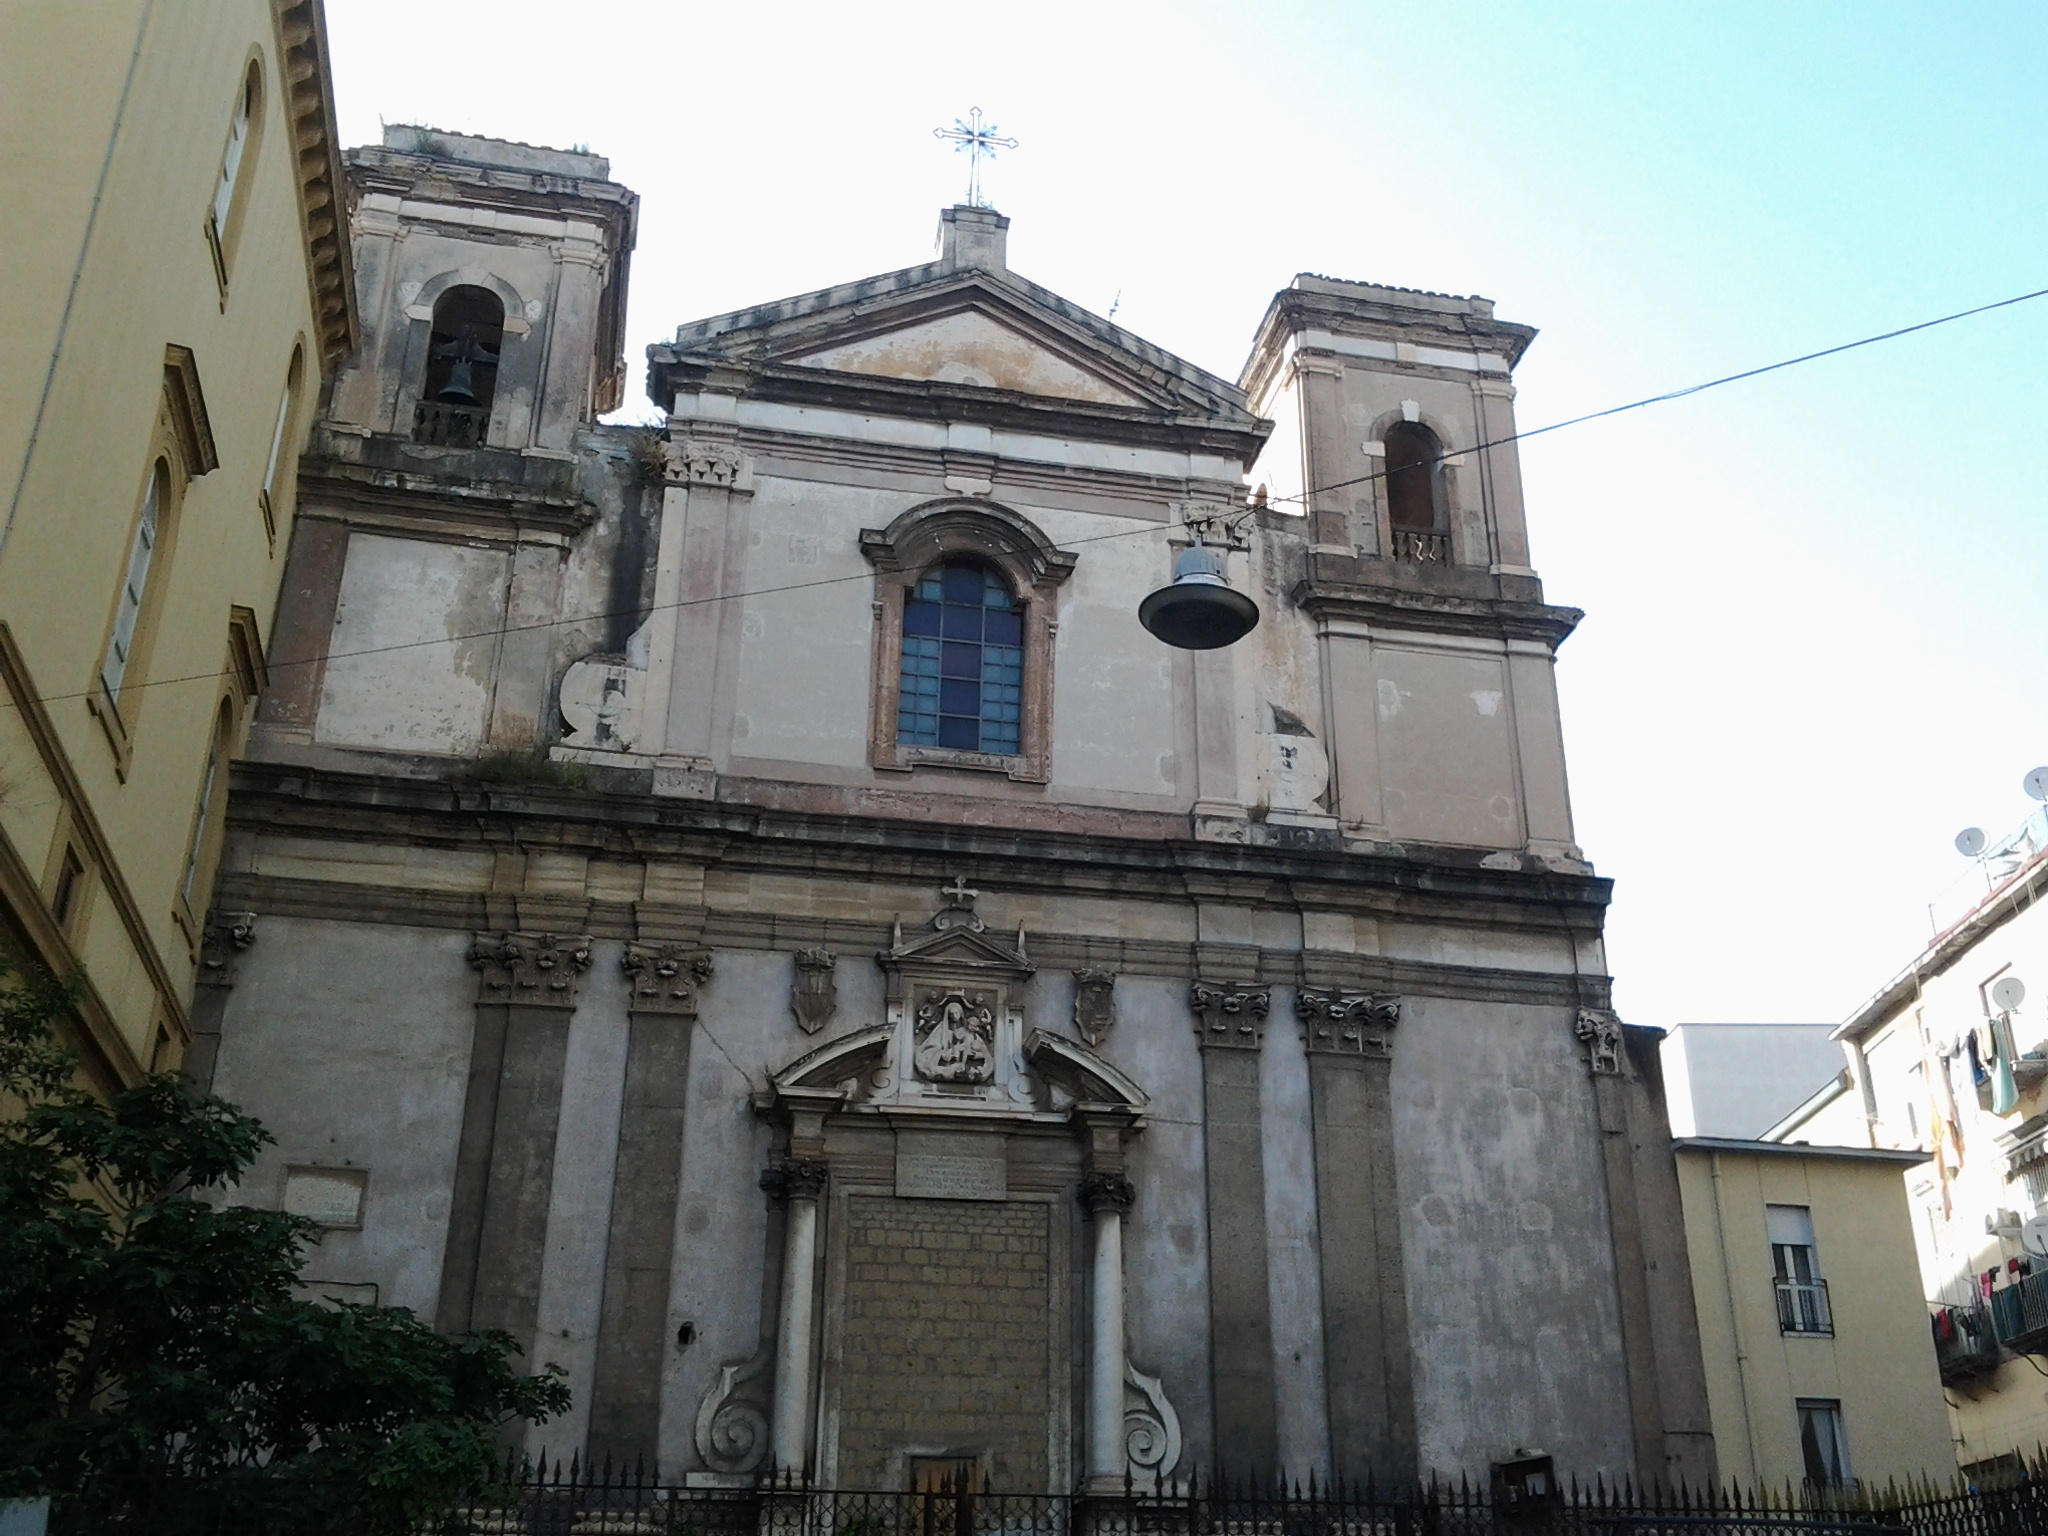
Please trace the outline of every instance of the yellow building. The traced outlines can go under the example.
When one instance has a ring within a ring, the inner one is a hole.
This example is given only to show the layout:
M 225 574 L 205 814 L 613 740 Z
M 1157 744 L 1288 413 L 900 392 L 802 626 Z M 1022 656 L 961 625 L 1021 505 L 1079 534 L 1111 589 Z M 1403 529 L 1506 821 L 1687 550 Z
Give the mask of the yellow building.
M 315 0 L 13 0 L 0 10 L 0 241 L 7 277 L 0 315 L 0 938 L 18 957 L 85 978 L 77 1045 L 102 1091 L 179 1061 L 187 1044 L 228 773 L 265 671 L 265 648 L 293 511 L 294 466 L 323 375 L 354 345 L 355 320 L 322 11 Z
M 1953 1473 L 1955 1458 L 1920 1283 L 1902 1171 L 1926 1160 L 1912 1151 L 1685 1137 L 1675 1142 L 1686 1232 L 1720 1475 L 1738 1485 L 1869 1482 Z

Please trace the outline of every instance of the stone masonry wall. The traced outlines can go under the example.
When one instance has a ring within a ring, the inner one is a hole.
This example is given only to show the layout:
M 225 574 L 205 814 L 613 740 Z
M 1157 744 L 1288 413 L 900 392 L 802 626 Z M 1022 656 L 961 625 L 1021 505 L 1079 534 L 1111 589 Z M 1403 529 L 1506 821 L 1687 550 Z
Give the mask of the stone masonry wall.
M 985 1455 L 989 1487 L 1033 1491 L 1045 1483 L 1051 1296 L 1046 1206 L 1037 1204 L 856 1197 L 848 1202 L 846 1306 L 840 1379 L 840 1478 L 849 1487 L 901 1486 L 905 1471 L 898 1454 Z

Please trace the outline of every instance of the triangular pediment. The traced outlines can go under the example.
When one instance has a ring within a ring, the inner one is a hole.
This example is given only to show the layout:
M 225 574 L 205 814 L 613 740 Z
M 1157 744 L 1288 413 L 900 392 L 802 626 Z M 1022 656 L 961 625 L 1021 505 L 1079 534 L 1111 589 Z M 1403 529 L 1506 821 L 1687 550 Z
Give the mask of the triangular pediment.
M 906 965 L 914 967 L 958 967 L 979 971 L 993 971 L 1016 975 L 1017 979 L 1029 976 L 1034 970 L 1023 951 L 1021 933 L 1014 944 L 980 929 L 964 925 L 924 934 L 899 944 L 879 957 L 884 966 L 892 969 Z
M 1269 428 L 1251 413 L 1240 389 L 1008 270 L 950 266 L 941 261 L 684 324 L 671 342 L 649 348 L 655 395 L 736 369 L 756 377 L 755 387 L 825 404 L 831 389 L 896 391 L 906 386 L 967 394 L 983 391 L 1035 406 L 1139 416 L 1243 436 L 1245 450 L 1253 453 Z
M 1144 406 L 1155 402 L 1046 344 L 1043 340 L 979 307 L 963 308 L 784 359 L 798 365 L 860 374 L 993 388 L 1024 394 L 1125 406 Z

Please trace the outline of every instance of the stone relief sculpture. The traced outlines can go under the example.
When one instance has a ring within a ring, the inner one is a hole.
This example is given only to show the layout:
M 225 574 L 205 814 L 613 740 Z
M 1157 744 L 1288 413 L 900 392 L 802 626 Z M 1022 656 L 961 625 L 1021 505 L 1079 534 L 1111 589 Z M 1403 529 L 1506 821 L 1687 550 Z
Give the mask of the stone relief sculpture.
M 1117 1022 L 1114 992 L 1116 973 L 1105 969 L 1085 968 L 1073 971 L 1076 986 L 1074 1021 L 1084 1040 L 1091 1046 L 1099 1045 Z
M 1578 1014 L 1574 1033 L 1586 1046 L 1588 1068 L 1595 1075 L 1628 1075 L 1623 1042 L 1623 1026 L 1617 1015 L 1606 1009 L 1582 1008 Z
M 1270 988 L 1264 985 L 1247 986 L 1196 981 L 1191 984 L 1190 997 L 1191 1008 L 1197 1017 L 1197 1033 L 1205 1043 L 1257 1050 L 1261 1042 L 1270 1005 Z
M 235 963 L 241 953 L 249 948 L 255 937 L 257 915 L 253 912 L 215 912 L 203 933 L 199 981 L 203 984 L 232 985 L 234 981 Z
M 797 950 L 794 956 L 795 977 L 792 989 L 791 1006 L 799 1026 L 806 1034 L 816 1034 L 835 1013 L 837 1004 L 835 974 L 837 957 L 831 950 L 821 947 L 810 947 Z
M 1125 1372 L 1125 1445 L 1132 1482 L 1138 1490 L 1157 1490 L 1176 1468 L 1182 1453 L 1181 1423 L 1158 1378 L 1144 1374 L 1127 1362 Z
M 929 988 L 920 990 L 914 1025 L 915 1046 L 912 1060 L 918 1075 L 926 1081 L 948 1084 L 985 1084 L 993 1080 L 995 1019 L 987 994 L 955 988 Z
M 724 1365 L 701 1398 L 694 1431 L 695 1448 L 704 1465 L 717 1473 L 746 1474 L 756 1471 L 766 1459 L 770 1446 L 768 1416 L 771 1400 L 773 1353 L 766 1343 L 744 1361 Z

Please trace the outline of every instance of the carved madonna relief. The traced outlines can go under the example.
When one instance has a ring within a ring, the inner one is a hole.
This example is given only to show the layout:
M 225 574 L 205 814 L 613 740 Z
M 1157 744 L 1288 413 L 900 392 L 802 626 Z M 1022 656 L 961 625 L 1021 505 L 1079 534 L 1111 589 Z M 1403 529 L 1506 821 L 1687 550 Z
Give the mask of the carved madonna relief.
M 919 987 L 912 1029 L 914 1071 L 919 1080 L 939 1084 L 986 1084 L 994 1081 L 997 1022 L 989 991 L 951 986 Z

